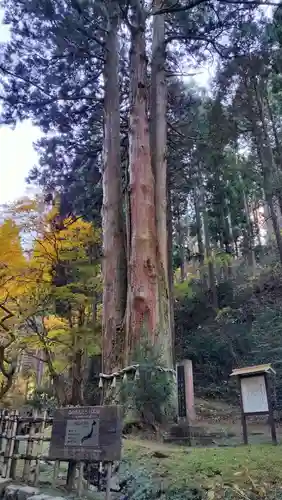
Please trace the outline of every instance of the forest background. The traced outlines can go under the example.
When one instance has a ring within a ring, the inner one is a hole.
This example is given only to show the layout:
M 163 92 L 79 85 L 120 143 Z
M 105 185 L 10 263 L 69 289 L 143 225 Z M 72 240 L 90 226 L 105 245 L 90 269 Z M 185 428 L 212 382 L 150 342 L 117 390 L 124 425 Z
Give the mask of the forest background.
M 29 175 L 29 182 L 38 186 L 38 195 L 3 206 L 0 236 L 0 287 L 3 339 L 0 351 L 2 397 L 17 389 L 22 397 L 25 378 L 30 384 L 36 375 L 29 370 L 18 370 L 20 358 L 38 361 L 43 386 L 51 378 L 55 397 L 63 404 L 82 404 L 101 354 L 103 371 L 108 374 L 133 362 L 144 331 L 152 347 L 158 350 L 159 362 L 170 369 L 178 358 L 191 358 L 194 365 L 196 390 L 200 395 L 232 398 L 232 389 L 227 381 L 232 368 L 249 362 L 274 361 L 279 378 L 281 314 L 280 300 L 282 251 L 281 228 L 281 14 L 279 4 L 249 0 L 171 2 L 131 0 L 127 2 L 33 0 L 15 1 L 3 0 L 4 22 L 10 27 L 11 39 L 1 44 L 0 71 L 1 124 L 14 125 L 27 119 L 40 129 L 42 136 L 35 145 L 39 160 Z M 213 66 L 214 76 L 209 92 L 187 78 L 200 65 Z

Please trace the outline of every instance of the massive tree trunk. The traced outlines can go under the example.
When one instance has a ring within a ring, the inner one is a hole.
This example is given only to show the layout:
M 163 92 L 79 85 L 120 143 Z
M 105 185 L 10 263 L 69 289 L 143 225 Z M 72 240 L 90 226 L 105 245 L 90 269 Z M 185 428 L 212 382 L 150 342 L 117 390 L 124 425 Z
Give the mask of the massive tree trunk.
M 152 167 L 155 178 L 155 198 L 156 220 L 157 248 L 158 280 L 159 306 L 160 310 L 159 323 L 159 327 L 161 331 L 164 356 L 168 365 L 172 366 L 172 330 L 171 326 L 172 306 L 172 302 L 170 299 L 171 292 L 169 284 L 168 263 L 167 217 L 167 162 L 166 158 L 167 136 L 167 123 L 166 119 L 167 101 L 167 88 L 165 74 L 165 14 L 154 16 L 153 21 L 152 55 L 151 70 L 151 94 L 150 98 L 151 140 L 151 149 Z M 163 5 L 163 0 L 155 0 L 152 7 L 159 11 Z
M 282 155 L 282 150 L 278 132 L 277 127 L 276 119 L 275 118 L 269 98 L 267 87 L 267 84 L 264 82 L 263 84 L 265 96 L 266 109 L 270 120 L 273 135 L 276 151 L 275 157 L 275 161 L 277 168 L 278 185 L 276 189 L 276 193 L 279 205 L 280 211 L 281 216 L 282 214 L 282 192 L 281 181 Z
M 172 203 L 171 198 L 170 183 L 168 178 L 167 187 L 167 211 L 168 229 L 167 233 L 168 245 L 168 268 L 169 290 L 169 299 L 171 304 L 170 309 L 170 315 L 171 335 L 172 351 L 173 365 L 175 365 L 175 330 L 174 317 L 173 304 L 174 300 L 173 291 L 173 253 L 172 242 L 173 238 L 172 215 Z
M 208 264 L 209 286 L 211 294 L 211 300 L 214 308 L 217 309 L 218 307 L 218 297 L 216 283 L 216 279 L 213 261 L 212 250 L 211 250 L 209 229 L 208 220 L 208 214 L 206 206 L 205 193 L 203 186 L 200 190 L 201 209 L 202 213 L 205 243 L 205 247 L 206 259 Z
M 184 232 L 183 223 L 182 223 L 180 214 L 178 209 L 177 214 L 177 216 L 176 214 L 177 220 L 175 226 L 176 234 L 176 238 L 178 250 L 178 254 L 180 263 L 180 276 L 179 278 L 182 283 L 184 282 L 186 277 L 185 272 L 185 258 L 184 237 Z
M 253 247 L 254 247 L 254 238 L 249 206 L 247 199 L 243 180 L 240 174 L 239 175 L 242 195 L 245 215 L 246 219 L 247 230 L 246 233 L 247 252 L 248 262 L 250 266 L 253 270 L 255 269 L 256 265 L 255 255 Z
M 127 286 L 125 240 L 122 206 L 122 197 L 120 151 L 120 122 L 119 99 L 119 82 L 118 73 L 119 69 L 118 28 L 119 23 L 118 14 L 118 7 L 115 2 L 109 0 L 107 6 L 109 15 L 105 49 L 105 59 L 104 78 L 105 86 L 104 109 L 104 159 L 103 182 L 103 208 L 102 212 L 103 224 L 103 314 L 102 322 L 103 334 L 103 372 L 110 372 L 124 363 L 122 357 L 125 351 L 124 338 L 124 322 L 126 302 L 126 290 Z
M 228 260 L 226 264 L 226 270 L 227 278 L 232 278 L 232 259 L 234 251 L 234 241 L 232 227 L 231 216 L 229 206 L 229 201 L 224 194 L 223 201 L 224 226 L 224 231 L 225 239 L 224 243 L 225 247 L 225 251 L 228 256 Z
M 261 248 L 262 244 L 260 228 L 259 217 L 258 212 L 259 208 L 256 199 L 255 199 L 251 207 L 251 212 L 253 216 L 253 220 L 254 232 L 253 230 L 254 236 L 254 242 L 255 244 L 255 239 L 257 239 L 257 243 Z M 264 192 L 263 194 L 263 200 L 264 198 Z
M 84 403 L 83 391 L 84 387 L 83 372 L 83 350 L 76 349 L 73 355 L 71 370 L 71 398 L 69 404 L 74 405 L 83 405 Z
M 254 77 L 249 78 L 245 77 L 244 80 L 245 87 L 248 99 L 248 114 L 252 129 L 254 143 L 257 149 L 257 153 L 261 164 L 263 181 L 263 188 L 265 195 L 265 199 L 268 206 L 271 218 L 280 259 L 281 264 L 282 262 L 282 240 L 273 198 L 273 174 L 276 170 L 276 166 L 269 137 L 264 107 L 263 98 L 257 79 Z
M 195 187 L 194 192 L 194 201 L 196 221 L 196 229 L 198 246 L 199 262 L 200 273 L 203 290 L 208 291 L 208 282 L 206 273 L 204 268 L 205 252 L 204 244 L 203 239 L 203 226 L 201 217 L 200 196 L 198 187 Z
M 151 160 L 148 114 L 147 62 L 145 42 L 145 15 L 142 2 L 138 0 L 132 0 L 132 9 L 131 43 L 130 54 L 130 104 L 129 127 L 129 163 L 130 185 L 131 231 L 131 248 L 129 281 L 129 348 L 131 353 L 139 345 L 143 327 L 152 344 L 156 343 L 157 330 L 159 323 L 158 278 L 156 224 L 155 205 L 155 181 L 152 169 Z
M 282 263 L 282 239 L 273 197 L 273 175 L 276 171 L 276 167 L 269 136 L 264 107 L 263 98 L 261 94 L 259 86 L 256 80 L 254 78 L 253 85 L 258 115 L 261 122 L 262 128 L 259 128 L 253 119 L 253 125 L 260 157 L 262 161 L 262 170 L 264 185 L 265 196 L 269 207 L 274 231 L 281 265 Z

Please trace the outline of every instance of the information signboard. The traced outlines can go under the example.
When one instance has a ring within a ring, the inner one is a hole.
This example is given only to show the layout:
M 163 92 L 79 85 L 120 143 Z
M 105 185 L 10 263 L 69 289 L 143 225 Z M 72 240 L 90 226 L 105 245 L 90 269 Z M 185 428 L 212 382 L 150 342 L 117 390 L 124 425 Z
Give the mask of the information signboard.
M 255 375 L 257 376 L 243 377 L 241 379 L 241 392 L 242 396 L 243 410 L 245 414 L 258 413 L 267 413 L 269 410 L 268 398 L 267 393 L 265 379 L 265 375 Z
M 97 406 L 93 407 L 74 407 L 55 410 L 49 454 L 50 458 L 60 460 L 93 461 L 100 461 L 109 462 L 120 460 L 121 456 L 122 440 L 122 424 L 120 407 L 116 406 Z

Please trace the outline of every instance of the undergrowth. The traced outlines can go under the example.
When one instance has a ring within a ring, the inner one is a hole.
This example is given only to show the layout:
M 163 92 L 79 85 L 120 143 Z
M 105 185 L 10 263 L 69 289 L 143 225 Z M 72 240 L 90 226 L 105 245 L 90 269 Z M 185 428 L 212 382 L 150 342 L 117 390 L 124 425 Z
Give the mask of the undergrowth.
M 165 366 L 161 350 L 158 346 L 152 346 L 152 345 L 145 334 L 143 339 L 133 356 L 133 364 L 138 364 L 139 368 L 137 374 L 134 378 L 128 378 L 126 382 L 122 383 L 120 390 L 119 399 L 126 415 L 133 413 L 138 421 L 151 425 L 162 424 L 172 419 L 174 408 L 173 403 L 174 381 L 171 375 L 162 370 Z
M 127 440 L 125 444 L 124 457 L 121 467 L 121 478 L 124 483 L 122 498 L 130 500 L 146 500 L 159 498 L 169 500 L 217 500 L 234 500 L 239 499 L 252 500 L 265 499 L 282 500 L 282 457 L 281 448 L 270 445 L 264 445 L 242 446 L 234 448 L 225 448 L 195 449 L 173 446 L 160 446 L 157 451 L 155 445 L 151 448 L 149 443 L 145 444 L 139 441 Z
M 233 368 L 259 363 L 272 362 L 277 373 L 276 388 L 282 387 L 281 352 L 280 342 L 282 329 L 282 269 L 278 263 L 258 268 L 253 276 L 243 275 L 239 278 L 218 284 L 218 294 L 219 310 L 214 310 L 209 301 L 209 297 L 198 287 L 186 282 L 176 286 L 175 321 L 176 351 L 177 359 L 191 358 L 193 362 L 195 390 L 197 396 L 206 398 L 223 399 L 232 402 L 238 399 L 236 387 L 230 383 L 229 376 Z M 282 412 L 282 390 L 281 395 L 277 392 Z M 185 286 L 188 291 L 184 294 Z

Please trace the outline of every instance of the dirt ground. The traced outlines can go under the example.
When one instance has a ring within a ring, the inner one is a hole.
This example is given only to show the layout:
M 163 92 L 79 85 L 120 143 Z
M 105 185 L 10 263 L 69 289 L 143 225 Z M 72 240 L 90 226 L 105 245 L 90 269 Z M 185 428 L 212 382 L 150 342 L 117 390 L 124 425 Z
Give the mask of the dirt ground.
M 215 442 L 210 444 L 221 446 L 232 446 L 242 444 L 242 436 L 241 415 L 239 407 L 232 406 L 220 401 L 209 401 L 196 399 L 195 403 L 196 411 L 196 419 L 192 427 L 192 437 L 194 432 L 197 436 L 197 429 L 204 434 L 210 435 Z M 248 430 L 249 444 L 263 444 L 271 441 L 271 432 L 266 415 L 260 417 L 252 417 L 247 418 L 247 426 Z M 276 422 L 276 431 L 278 441 L 282 442 L 282 426 L 281 422 Z M 205 445 L 209 445 L 209 443 L 202 443 Z
M 128 438 L 139 439 L 150 442 L 164 443 L 180 444 L 195 447 L 216 447 L 237 446 L 243 443 L 240 408 L 228 404 L 224 402 L 218 401 L 195 399 L 196 418 L 188 430 L 186 438 L 171 433 L 170 429 L 164 430 L 162 429 L 159 433 L 153 432 L 149 429 L 133 429 L 132 433 L 129 433 Z M 249 444 L 271 444 L 271 432 L 267 417 L 264 416 L 260 417 L 247 418 L 247 423 Z M 278 442 L 282 442 L 282 423 L 276 422 L 276 430 Z

